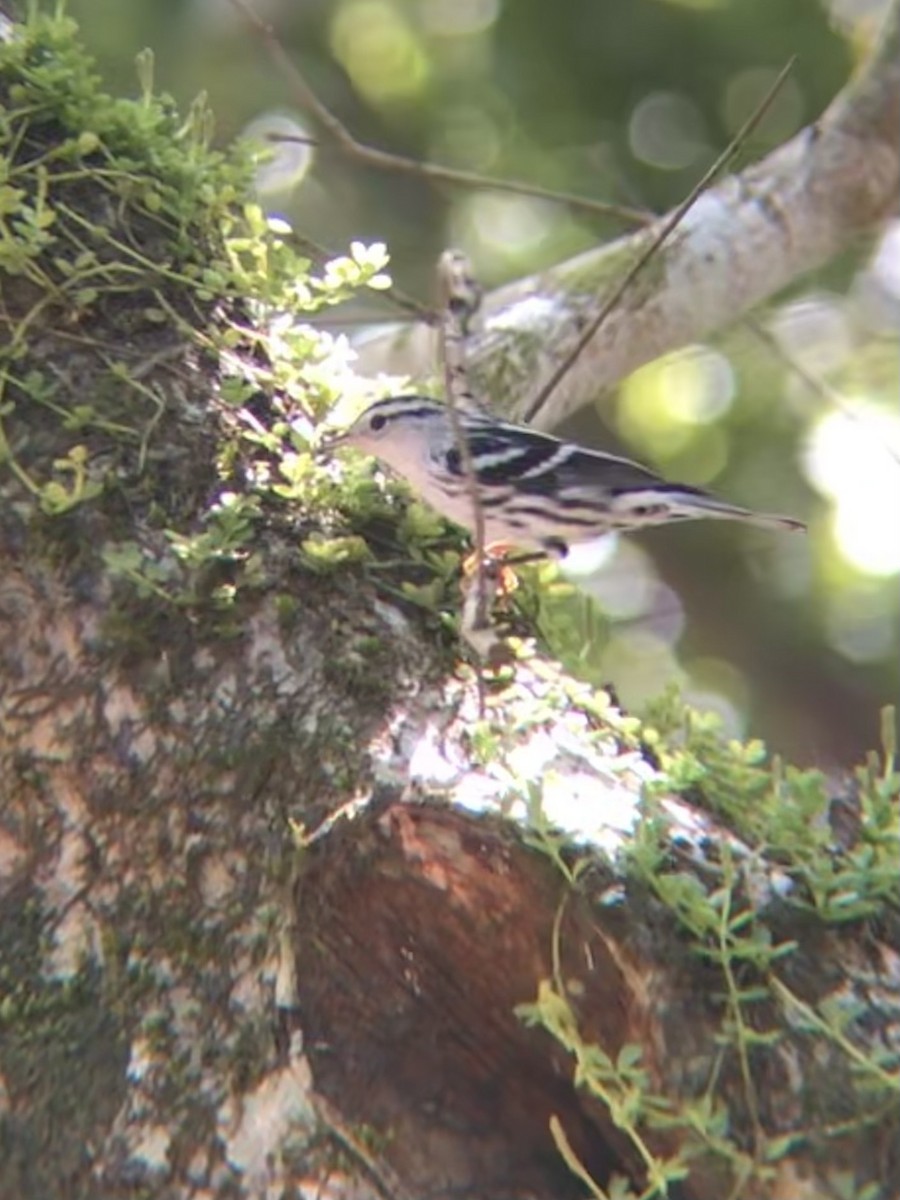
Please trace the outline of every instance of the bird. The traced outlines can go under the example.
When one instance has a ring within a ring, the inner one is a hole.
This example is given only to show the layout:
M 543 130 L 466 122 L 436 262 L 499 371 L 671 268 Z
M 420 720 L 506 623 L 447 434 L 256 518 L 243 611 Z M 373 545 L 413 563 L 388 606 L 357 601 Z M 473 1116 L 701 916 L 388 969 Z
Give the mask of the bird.
M 636 462 L 565 441 L 535 429 L 498 419 L 484 411 L 465 408 L 452 413 L 444 403 L 422 395 L 400 395 L 374 401 L 345 431 L 328 438 L 328 449 L 351 448 L 374 457 L 409 484 L 414 493 L 447 519 L 474 534 L 476 528 L 471 471 L 475 481 L 482 515 L 485 546 L 498 545 L 562 560 L 573 545 L 589 542 L 611 532 L 626 532 L 674 522 L 702 518 L 725 519 L 774 529 L 803 530 L 805 523 L 788 516 L 757 512 L 722 501 L 698 487 L 667 481 Z M 453 425 L 457 427 L 468 451 L 464 453 Z

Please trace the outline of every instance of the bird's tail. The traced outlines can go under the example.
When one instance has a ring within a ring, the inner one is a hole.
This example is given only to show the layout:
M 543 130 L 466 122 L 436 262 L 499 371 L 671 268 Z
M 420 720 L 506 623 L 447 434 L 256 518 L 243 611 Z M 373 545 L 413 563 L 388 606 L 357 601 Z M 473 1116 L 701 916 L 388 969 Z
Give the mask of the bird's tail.
M 646 493 L 635 491 L 618 497 L 615 506 L 618 510 L 626 509 L 637 524 L 652 524 L 681 519 L 717 519 L 732 520 L 767 528 L 777 528 L 798 531 L 807 529 L 804 522 L 784 515 L 757 512 L 722 501 L 698 489 L 674 486 L 666 489 L 663 496 L 660 492 Z

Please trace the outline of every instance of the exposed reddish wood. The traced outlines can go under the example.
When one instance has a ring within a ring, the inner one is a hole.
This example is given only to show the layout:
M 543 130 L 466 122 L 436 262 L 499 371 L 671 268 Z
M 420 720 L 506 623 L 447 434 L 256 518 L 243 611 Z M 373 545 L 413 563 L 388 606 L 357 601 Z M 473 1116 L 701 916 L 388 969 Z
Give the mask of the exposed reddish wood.
M 584 1042 L 598 1044 L 612 1059 L 626 1042 L 639 1044 L 652 1091 L 678 1101 L 712 1089 L 730 1113 L 729 1139 L 752 1155 L 756 1128 L 773 1137 L 789 1130 L 833 1129 L 835 1112 L 853 1090 L 846 1061 L 821 1056 L 822 1044 L 798 1031 L 749 1051 L 753 1082 L 750 1096 L 736 1048 L 723 1045 L 724 979 L 677 930 L 672 915 L 639 888 L 623 888 L 598 866 L 585 887 L 574 893 L 547 857 L 522 845 L 512 827 L 452 808 L 392 801 L 337 829 L 311 849 L 296 897 L 297 1027 L 302 1030 L 317 1090 L 350 1127 L 373 1132 L 385 1163 L 409 1195 L 479 1198 L 584 1196 L 584 1192 L 565 1167 L 549 1133 L 550 1116 L 558 1117 L 577 1156 L 602 1186 L 614 1172 L 627 1176 L 638 1191 L 646 1184 L 639 1157 L 601 1102 L 573 1084 L 573 1061 L 545 1031 L 526 1027 L 514 1010 L 535 998 L 540 980 L 552 977 L 553 922 L 564 904 L 559 930 L 560 972 Z M 877 970 L 869 950 L 848 933 L 776 908 L 770 914 L 774 940 L 799 940 L 781 975 L 793 994 L 811 1005 Z M 795 1152 L 778 1163 L 767 1183 L 761 1175 L 738 1189 L 743 1200 L 796 1195 L 801 1178 L 820 1196 L 815 1143 L 799 1138 Z M 887 1178 L 898 1173 L 884 1135 L 862 1128 L 840 1139 L 829 1133 L 829 1170 L 847 1170 L 881 1158 Z M 668 1192 L 685 1200 L 721 1200 L 736 1182 L 723 1158 L 695 1159 L 689 1177 Z M 769 1002 L 748 1006 L 741 1019 L 761 1031 L 783 1026 L 783 1015 Z M 677 1139 L 641 1126 L 653 1156 L 669 1157 Z M 756 977 L 737 968 L 744 987 Z M 603 902 L 610 887 L 622 903 Z M 847 972 L 840 980 L 832 970 L 839 962 Z
M 314 852 L 298 892 L 300 1020 L 318 1089 L 352 1122 L 371 1127 L 385 1139 L 384 1156 L 408 1188 L 485 1197 L 584 1194 L 562 1163 L 549 1134 L 549 1116 L 558 1116 L 579 1156 L 600 1181 L 615 1170 L 640 1180 L 640 1166 L 631 1147 L 602 1110 L 586 1106 L 571 1084 L 571 1063 L 545 1031 L 527 1028 L 514 1014 L 517 1005 L 534 1000 L 539 980 L 550 977 L 553 917 L 565 895 L 564 881 L 542 857 L 527 850 L 498 825 L 475 824 L 467 815 L 442 808 L 393 804 L 364 829 L 350 824 L 323 852 Z M 563 937 L 566 977 L 590 977 L 583 993 L 588 1023 L 601 1025 L 604 1045 L 613 1055 L 624 1043 L 651 1041 L 646 975 L 607 931 L 577 906 L 567 906 Z

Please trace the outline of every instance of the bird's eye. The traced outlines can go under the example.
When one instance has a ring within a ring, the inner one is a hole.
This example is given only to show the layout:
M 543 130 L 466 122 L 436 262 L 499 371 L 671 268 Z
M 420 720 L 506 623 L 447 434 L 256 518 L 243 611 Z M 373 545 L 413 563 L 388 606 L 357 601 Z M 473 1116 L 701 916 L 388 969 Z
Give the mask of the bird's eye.
M 374 432 L 380 431 L 387 424 L 387 417 L 381 414 L 379 414 L 372 417 L 370 421 L 370 430 Z

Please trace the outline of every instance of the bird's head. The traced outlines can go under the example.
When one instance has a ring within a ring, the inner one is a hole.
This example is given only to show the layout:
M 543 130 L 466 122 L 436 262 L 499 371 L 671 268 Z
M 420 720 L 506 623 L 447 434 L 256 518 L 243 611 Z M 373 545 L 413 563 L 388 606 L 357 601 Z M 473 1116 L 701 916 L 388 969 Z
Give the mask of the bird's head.
M 325 446 L 327 450 L 348 447 L 377 458 L 402 473 L 410 464 L 421 460 L 436 438 L 440 438 L 447 421 L 444 405 L 425 397 L 410 395 L 385 398 L 374 403 L 359 416 L 346 431 L 326 440 Z

